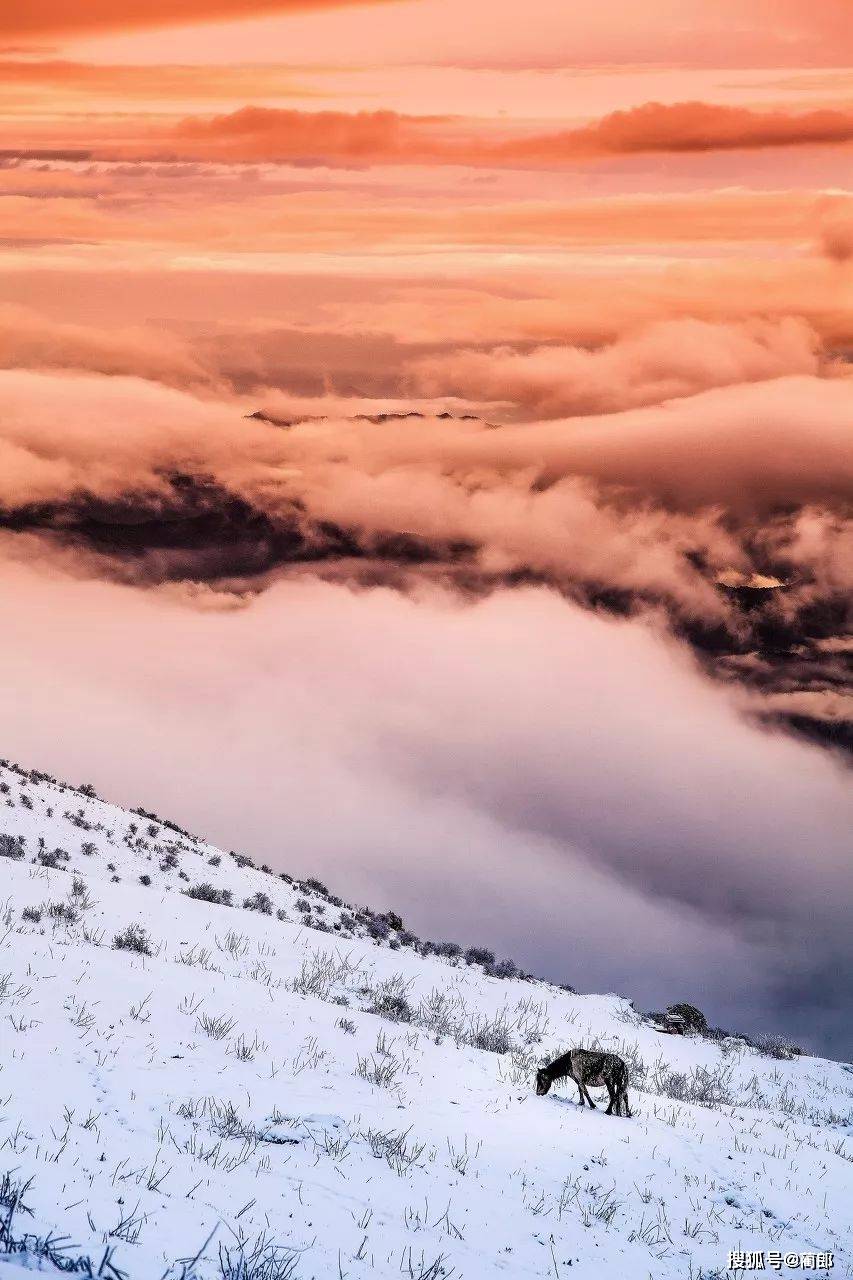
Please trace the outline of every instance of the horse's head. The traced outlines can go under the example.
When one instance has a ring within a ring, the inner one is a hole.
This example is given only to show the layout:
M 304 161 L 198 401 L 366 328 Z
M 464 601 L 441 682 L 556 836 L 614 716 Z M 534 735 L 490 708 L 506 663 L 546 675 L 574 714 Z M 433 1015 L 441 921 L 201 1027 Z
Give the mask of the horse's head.
M 548 1093 L 551 1086 L 551 1080 L 546 1069 L 541 1067 L 536 1074 L 536 1092 L 538 1096 L 543 1096 Z

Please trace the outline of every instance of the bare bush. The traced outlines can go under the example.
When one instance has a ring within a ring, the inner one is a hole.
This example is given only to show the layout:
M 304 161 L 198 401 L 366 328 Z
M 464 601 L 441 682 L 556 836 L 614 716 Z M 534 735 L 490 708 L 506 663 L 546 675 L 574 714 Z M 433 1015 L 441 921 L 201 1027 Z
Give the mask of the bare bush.
M 802 1054 L 802 1048 L 781 1034 L 763 1034 L 754 1038 L 752 1042 L 759 1053 L 777 1060 L 790 1060 Z
M 232 906 L 232 892 L 228 889 L 218 889 L 207 882 L 203 882 L 183 891 L 186 897 L 219 905 Z
M 153 953 L 151 940 L 145 929 L 139 924 L 131 923 L 120 933 L 115 935 L 112 944 L 113 949 L 128 951 L 147 956 L 151 956 Z
M 243 908 L 249 910 L 256 911 L 262 914 L 269 915 L 273 915 L 273 904 L 268 895 L 258 890 L 255 894 L 244 899 Z
M 80 919 L 80 914 L 77 908 L 70 902 L 57 901 L 47 903 L 42 909 L 49 920 L 56 924 L 63 924 L 70 927 L 78 923 Z
M 721 1063 L 714 1069 L 698 1066 L 687 1072 L 672 1070 L 662 1060 L 658 1060 L 649 1073 L 648 1082 L 652 1091 L 666 1096 L 676 1101 L 690 1103 L 713 1109 L 732 1105 L 734 1100 L 731 1090 L 731 1083 L 733 1067 L 729 1064 Z
M 426 1143 L 409 1142 L 410 1129 L 400 1132 L 369 1129 L 361 1135 L 366 1139 L 374 1157 L 384 1159 L 390 1168 L 400 1176 L 405 1176 L 413 1167 L 417 1166 L 426 1148 Z
M 23 837 L 17 836 L 13 836 L 7 833 L 0 833 L 0 857 L 4 857 L 12 860 L 20 860 L 24 858 L 25 854 L 24 841 Z
M 412 987 L 412 982 L 405 979 L 400 972 L 387 978 L 370 988 L 368 1003 L 364 1011 L 398 1022 L 411 1022 L 414 1017 L 414 1012 L 408 998 Z
M 237 1244 L 231 1248 L 221 1245 L 219 1251 L 220 1280 L 292 1280 L 300 1255 L 298 1251 L 273 1243 L 264 1233 L 251 1242 L 239 1232 L 236 1236 Z
M 504 1054 L 510 1052 L 513 1047 L 512 1029 L 507 1020 L 505 1012 L 501 1011 L 493 1017 L 482 1015 L 474 1015 L 463 1032 L 463 1042 L 471 1046 L 489 1052 Z
M 220 1040 L 226 1039 L 236 1025 L 236 1020 L 225 1015 L 210 1015 L 203 1013 L 198 1016 L 196 1025 L 202 1031 L 213 1039 Z
M 429 995 L 420 1000 L 415 1012 L 415 1023 L 436 1038 L 459 1035 L 464 1016 L 465 1008 L 464 1003 L 458 995 L 450 996 L 444 991 L 434 987 Z
M 340 952 L 322 951 L 318 949 L 308 958 L 303 960 L 299 974 L 291 982 L 291 989 L 297 994 L 314 997 L 326 1001 L 330 1000 L 336 987 L 345 982 L 360 969 L 352 962 L 349 955 L 344 956 Z

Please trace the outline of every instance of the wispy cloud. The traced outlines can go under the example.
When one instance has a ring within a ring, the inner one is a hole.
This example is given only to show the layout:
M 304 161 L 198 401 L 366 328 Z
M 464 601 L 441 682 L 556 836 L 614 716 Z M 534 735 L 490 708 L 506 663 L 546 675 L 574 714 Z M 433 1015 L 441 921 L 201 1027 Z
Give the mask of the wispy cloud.
M 221 21 L 227 19 L 251 17 L 267 13 L 303 12 L 354 3 L 367 3 L 369 0 L 90 0 L 84 5 L 69 5 L 60 0 L 32 0 L 27 5 L 5 7 L 0 22 L 0 37 L 8 38 L 52 36 Z

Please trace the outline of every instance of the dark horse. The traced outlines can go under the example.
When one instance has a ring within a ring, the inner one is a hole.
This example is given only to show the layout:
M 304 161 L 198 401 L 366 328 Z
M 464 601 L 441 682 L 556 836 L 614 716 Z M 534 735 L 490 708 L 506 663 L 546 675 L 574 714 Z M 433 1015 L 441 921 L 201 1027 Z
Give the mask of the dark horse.
M 609 1103 L 605 1114 L 620 1113 L 630 1117 L 627 1093 L 628 1074 L 625 1061 L 616 1054 L 579 1048 L 572 1049 L 538 1071 L 536 1077 L 536 1091 L 539 1096 L 546 1095 L 555 1079 L 573 1078 L 579 1090 L 581 1107 L 586 1100 L 592 1109 L 596 1109 L 588 1090 L 588 1086 L 608 1088 Z

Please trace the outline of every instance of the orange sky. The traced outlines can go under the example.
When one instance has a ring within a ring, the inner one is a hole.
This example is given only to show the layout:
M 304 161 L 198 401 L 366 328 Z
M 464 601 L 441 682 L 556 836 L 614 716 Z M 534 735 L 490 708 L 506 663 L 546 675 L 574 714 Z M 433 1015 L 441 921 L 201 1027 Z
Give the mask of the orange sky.
M 803 319 L 830 345 L 850 341 L 850 176 L 853 171 L 853 37 L 843 0 L 602 0 L 588 13 L 558 0 L 495 7 L 491 0 L 252 0 L 95 0 L 86 6 L 39 0 L 0 16 L 0 240 L 5 268 L 0 303 L 26 308 L 30 324 L 127 325 L 225 343 L 258 327 L 308 333 L 343 362 L 346 389 L 356 389 L 364 342 L 423 343 L 586 342 L 628 334 L 638 325 L 682 315 L 736 323 L 753 318 Z M 618 305 L 606 306 L 617 280 Z

